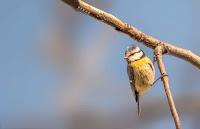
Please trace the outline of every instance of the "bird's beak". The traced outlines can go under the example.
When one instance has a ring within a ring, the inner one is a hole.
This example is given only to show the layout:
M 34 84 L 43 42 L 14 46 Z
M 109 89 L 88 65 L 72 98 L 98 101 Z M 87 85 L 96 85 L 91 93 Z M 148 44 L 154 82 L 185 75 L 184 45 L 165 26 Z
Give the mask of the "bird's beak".
M 124 55 L 124 59 L 127 59 L 129 57 L 125 56 Z

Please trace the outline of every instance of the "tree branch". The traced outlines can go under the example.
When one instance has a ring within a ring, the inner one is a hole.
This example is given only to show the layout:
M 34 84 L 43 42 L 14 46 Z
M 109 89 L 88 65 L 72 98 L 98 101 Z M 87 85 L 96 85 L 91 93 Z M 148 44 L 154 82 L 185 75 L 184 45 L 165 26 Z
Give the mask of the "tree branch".
M 177 47 L 169 44 L 169 43 L 162 41 L 159 40 L 142 32 L 133 26 L 129 25 L 128 23 L 124 22 L 116 17 L 108 13 L 94 7 L 80 0 L 61 0 L 63 1 L 69 5 L 77 10 L 85 13 L 113 27 L 117 30 L 128 35 L 134 39 L 140 42 L 149 47 L 154 49 L 158 44 L 163 44 L 164 47 L 165 45 L 165 53 L 183 59 L 188 62 L 189 62 L 195 66 L 200 69 L 200 57 L 192 52 L 186 49 L 180 48 Z
M 180 121 L 175 105 L 170 89 L 169 81 L 165 67 L 162 59 L 162 55 L 165 50 L 164 50 L 165 48 L 163 46 L 159 45 L 155 48 L 154 54 L 156 57 L 157 62 L 161 75 L 163 76 L 162 79 L 164 86 L 165 92 L 167 97 L 168 103 L 170 107 L 171 113 L 173 117 L 176 127 L 176 129 L 181 129 L 181 125 Z
M 127 23 L 108 13 L 94 7 L 80 0 L 61 0 L 63 1 L 74 8 L 74 9 L 84 13 L 97 19 L 115 28 L 116 30 L 128 35 L 132 38 L 142 43 L 146 46 L 151 48 L 154 49 L 154 53 L 157 59 L 158 65 L 160 72 L 163 75 L 167 75 L 164 64 L 162 60 L 162 55 L 164 54 L 168 54 L 182 59 L 188 62 L 189 62 L 195 66 L 200 69 L 200 57 L 189 50 L 177 47 L 166 42 L 162 41 L 159 40 L 151 36 L 144 33 L 133 26 L 132 26 Z M 176 129 L 181 129 L 181 126 L 179 117 L 177 112 L 176 109 L 170 89 L 168 76 L 164 76 L 162 79 L 164 86 L 166 94 L 170 108 L 176 127 Z

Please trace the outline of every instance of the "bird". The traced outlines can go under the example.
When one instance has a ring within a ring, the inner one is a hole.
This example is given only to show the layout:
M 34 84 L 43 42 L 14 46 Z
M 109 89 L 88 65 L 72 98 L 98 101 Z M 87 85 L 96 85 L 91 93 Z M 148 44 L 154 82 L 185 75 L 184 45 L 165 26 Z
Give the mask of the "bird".
M 138 110 L 138 116 L 140 116 L 140 102 L 139 97 L 143 96 L 151 87 L 155 82 L 155 69 L 153 64 L 150 58 L 146 56 L 144 52 L 137 46 L 136 46 L 133 44 L 132 44 L 128 46 L 125 52 L 124 58 L 127 62 L 127 71 L 131 87 L 132 91 L 134 94 L 135 100 L 137 104 Z

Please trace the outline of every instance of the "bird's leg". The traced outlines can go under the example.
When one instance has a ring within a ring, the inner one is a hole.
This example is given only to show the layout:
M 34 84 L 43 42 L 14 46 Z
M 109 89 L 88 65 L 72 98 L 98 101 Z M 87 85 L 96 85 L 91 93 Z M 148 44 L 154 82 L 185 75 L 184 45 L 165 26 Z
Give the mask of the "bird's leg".
M 162 74 L 162 75 L 153 82 L 152 86 L 160 79 L 164 77 L 165 76 L 169 76 L 167 74 L 163 73 Z

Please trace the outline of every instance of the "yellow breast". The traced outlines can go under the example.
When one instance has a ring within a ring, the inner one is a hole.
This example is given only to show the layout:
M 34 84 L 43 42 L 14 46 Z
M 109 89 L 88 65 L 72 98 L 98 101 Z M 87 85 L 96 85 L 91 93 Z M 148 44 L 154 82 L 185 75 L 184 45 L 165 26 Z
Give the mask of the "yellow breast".
M 136 61 L 135 61 L 130 64 L 133 69 L 134 73 L 134 87 L 137 92 L 139 92 L 139 95 L 142 95 L 150 88 L 154 81 L 155 77 L 155 73 L 153 65 L 150 59 L 146 56 L 141 59 Z

